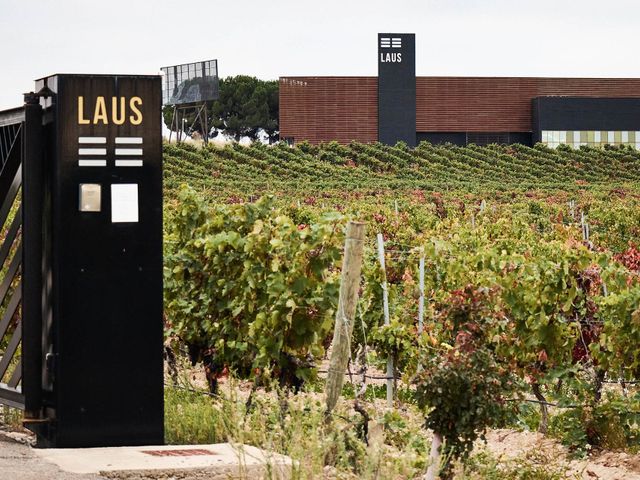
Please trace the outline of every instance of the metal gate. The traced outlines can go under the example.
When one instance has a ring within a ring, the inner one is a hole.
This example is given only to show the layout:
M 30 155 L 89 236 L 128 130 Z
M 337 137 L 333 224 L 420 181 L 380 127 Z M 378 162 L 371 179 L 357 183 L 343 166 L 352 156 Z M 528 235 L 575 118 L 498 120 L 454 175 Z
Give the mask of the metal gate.
M 44 261 L 46 257 L 43 252 L 43 207 L 44 199 L 42 175 L 44 159 L 43 150 L 43 116 L 39 95 L 26 94 L 24 107 L 0 112 L 0 403 L 24 410 L 25 424 L 38 421 L 42 418 L 43 336 L 42 326 L 43 306 L 48 303 L 47 296 L 43 288 Z
M 23 409 L 25 408 L 25 399 L 21 386 L 22 374 L 22 310 L 21 306 L 22 292 L 21 270 L 22 258 L 22 214 L 21 197 L 19 193 L 22 181 L 21 172 L 23 148 L 24 118 L 24 107 L 0 112 L 0 403 Z

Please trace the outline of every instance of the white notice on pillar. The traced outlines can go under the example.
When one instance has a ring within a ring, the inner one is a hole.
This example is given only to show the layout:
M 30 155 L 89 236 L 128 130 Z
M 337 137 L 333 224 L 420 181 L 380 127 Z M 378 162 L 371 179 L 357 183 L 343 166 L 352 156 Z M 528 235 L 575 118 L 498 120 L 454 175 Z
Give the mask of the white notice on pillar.
M 111 213 L 112 223 L 135 222 L 139 222 L 138 191 L 138 184 L 111 184 Z

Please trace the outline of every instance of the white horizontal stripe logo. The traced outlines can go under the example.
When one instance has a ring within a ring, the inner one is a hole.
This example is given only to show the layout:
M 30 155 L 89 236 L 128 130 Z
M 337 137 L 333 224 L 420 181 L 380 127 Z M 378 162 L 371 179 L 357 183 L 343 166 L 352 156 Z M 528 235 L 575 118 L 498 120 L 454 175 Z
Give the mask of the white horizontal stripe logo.
M 142 155 L 143 153 L 143 149 L 141 148 L 116 148 L 115 150 L 115 154 L 118 155 Z
M 106 148 L 79 148 L 78 153 L 80 155 L 106 155 Z
M 78 162 L 78 166 L 83 167 L 106 167 L 106 160 L 102 159 L 98 160 L 79 159 Z
M 78 143 L 87 144 L 106 144 L 106 137 L 79 137 L 78 139 Z
M 141 137 L 116 137 L 115 142 L 117 144 L 142 144 L 143 142 L 143 138 Z
M 129 159 L 125 160 L 117 159 L 115 162 L 115 166 L 118 167 L 142 167 L 143 165 L 143 161 L 142 159 L 138 160 Z

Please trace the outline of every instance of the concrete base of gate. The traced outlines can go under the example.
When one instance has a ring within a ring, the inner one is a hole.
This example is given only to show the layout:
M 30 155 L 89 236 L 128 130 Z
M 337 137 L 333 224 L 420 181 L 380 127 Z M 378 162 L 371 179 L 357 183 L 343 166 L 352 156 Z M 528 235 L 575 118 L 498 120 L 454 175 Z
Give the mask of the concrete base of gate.
M 201 445 L 92 448 L 78 449 L 33 449 L 38 456 L 57 465 L 63 471 L 81 474 L 98 474 L 107 478 L 133 480 L 162 479 L 180 480 L 203 479 L 211 480 L 248 479 L 264 479 L 285 480 L 291 477 L 292 462 L 289 457 L 268 452 L 251 446 L 225 444 Z

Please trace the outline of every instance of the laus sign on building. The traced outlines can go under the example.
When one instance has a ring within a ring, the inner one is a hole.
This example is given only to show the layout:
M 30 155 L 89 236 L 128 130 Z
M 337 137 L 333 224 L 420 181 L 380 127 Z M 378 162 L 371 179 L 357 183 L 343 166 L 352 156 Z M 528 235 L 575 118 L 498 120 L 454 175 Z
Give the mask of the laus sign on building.
M 416 90 L 415 67 L 415 34 L 379 33 L 378 38 L 378 137 L 380 142 L 387 144 L 394 144 L 401 140 L 411 147 L 416 145 Z

